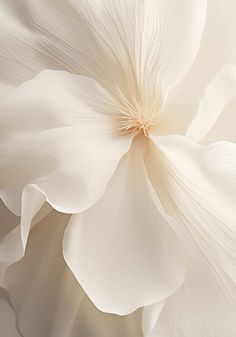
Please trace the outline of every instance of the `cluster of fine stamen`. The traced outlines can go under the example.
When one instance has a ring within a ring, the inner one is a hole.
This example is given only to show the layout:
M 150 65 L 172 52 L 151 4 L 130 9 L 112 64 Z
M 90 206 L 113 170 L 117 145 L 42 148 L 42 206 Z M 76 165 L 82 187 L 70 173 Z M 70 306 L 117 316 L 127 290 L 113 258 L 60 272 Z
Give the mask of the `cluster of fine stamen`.
M 152 105 L 147 101 L 143 101 L 138 102 L 134 98 L 131 100 L 125 99 L 127 98 L 122 97 L 122 104 L 119 110 L 119 118 L 120 126 L 119 130 L 126 133 L 130 133 L 133 135 L 144 134 L 142 135 L 148 136 L 151 128 L 152 127 L 157 124 L 157 109 L 156 105 Z

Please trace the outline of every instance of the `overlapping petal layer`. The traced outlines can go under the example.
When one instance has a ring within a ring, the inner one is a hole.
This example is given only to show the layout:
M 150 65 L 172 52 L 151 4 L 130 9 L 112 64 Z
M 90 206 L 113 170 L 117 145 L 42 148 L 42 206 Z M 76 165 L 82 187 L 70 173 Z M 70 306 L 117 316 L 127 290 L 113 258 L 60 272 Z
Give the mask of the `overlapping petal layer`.
M 5 274 L 6 268 L 20 259 L 24 256 L 25 248 L 30 230 L 32 226 L 38 222 L 42 218 L 51 210 L 46 207 L 42 207 L 45 202 L 45 196 L 36 189 L 31 185 L 27 185 L 22 194 L 21 207 L 21 217 L 19 225 L 14 226 L 14 228 L 8 231 L 8 232 L 2 239 L 0 243 L 0 285 L 2 285 L 2 279 Z M 6 223 L 5 226 L 8 225 L 11 229 L 12 223 Z
M 129 149 L 132 138 L 118 135 L 119 125 L 115 116 L 124 102 L 139 104 L 158 113 L 163 106 L 167 92 L 183 78 L 192 64 L 198 50 L 205 21 L 206 0 L 159 1 L 149 0 L 114 1 L 26 0 L 19 7 L 3 2 L 1 16 L 3 31 L 0 35 L 0 72 L 4 81 L 0 85 L 0 96 L 5 96 L 0 103 L 1 130 L 0 196 L 12 211 L 22 215 L 21 224 L 6 235 L 0 245 L 0 263 L 7 265 L 22 257 L 33 220 L 46 199 L 57 210 L 69 213 L 86 212 L 72 216 L 64 241 L 64 256 L 77 279 L 97 306 L 102 310 L 122 314 L 130 312 L 143 305 L 149 305 L 144 314 L 143 320 L 145 336 L 152 330 L 164 304 L 164 299 L 175 291 L 181 284 L 185 275 L 183 248 L 175 232 L 179 234 L 191 253 L 190 263 L 198 265 L 196 269 L 190 265 L 188 277 L 176 294 L 166 301 L 159 325 L 153 332 L 153 337 L 172 337 L 173 333 L 178 337 L 223 337 L 233 337 L 236 332 L 233 320 L 234 292 L 233 283 L 236 279 L 236 224 L 234 219 L 235 192 L 236 188 L 235 145 L 223 141 L 208 147 L 201 147 L 182 137 L 152 137 L 146 156 L 146 164 L 151 186 L 139 151 L 133 149 L 119 162 Z M 55 236 L 51 231 L 46 240 L 47 250 L 41 251 L 40 241 L 45 243 L 39 229 L 34 229 L 39 243 L 30 246 L 31 256 L 10 269 L 5 277 L 5 285 L 10 292 L 17 311 L 22 330 L 31 337 L 46 336 L 55 337 L 78 334 L 74 326 L 81 295 L 67 299 L 68 291 L 74 291 L 78 285 L 63 264 L 53 255 L 59 248 L 65 226 L 64 222 Z M 191 73 L 184 84 L 173 93 L 178 94 L 178 105 L 173 99 L 163 112 L 156 130 L 159 134 L 186 129 L 188 118 L 192 115 L 195 96 L 199 95 L 199 83 L 221 64 L 222 58 L 214 55 L 215 62 L 209 72 Z M 197 116 L 187 134 L 198 141 L 207 134 L 235 89 L 228 83 L 217 80 L 228 79 L 228 67 L 208 87 Z M 186 99 L 180 100 L 186 84 L 191 85 L 197 93 L 186 100 L 191 110 L 185 110 Z M 68 70 L 72 73 L 44 71 L 12 92 L 11 87 L 32 77 L 44 68 Z M 205 45 L 211 35 L 208 22 L 208 29 L 199 54 L 205 62 L 206 49 Z M 44 309 L 47 298 L 52 298 L 48 317 Z M 176 125 L 180 119 L 179 110 L 183 110 L 184 121 L 179 130 Z M 174 330 L 168 329 L 168 319 L 175 320 Z M 46 293 L 41 293 L 41 285 L 49 281 Z M 58 267 L 58 275 L 52 275 L 54 261 Z M 28 321 L 32 306 L 37 309 Z M 208 13 L 214 7 L 209 0 Z M 216 317 L 217 325 L 213 324 L 211 317 Z M 92 79 L 72 74 L 89 75 Z M 64 304 L 72 305 L 66 312 Z M 73 326 L 67 325 L 71 317 Z M 52 246 L 52 256 L 47 254 Z M 32 260 L 39 263 L 32 267 Z M 56 319 L 56 325 L 50 324 Z
M 167 301 L 159 328 L 159 320 L 156 329 L 152 336 L 171 336 L 175 332 L 179 336 L 200 336 L 205 335 L 220 337 L 226 330 L 226 336 L 233 336 L 236 328 L 233 319 L 235 312 L 234 298 L 236 275 L 236 226 L 234 214 L 236 182 L 236 167 L 235 163 L 236 149 L 235 143 L 220 142 L 207 146 L 200 146 L 182 136 L 166 136 L 152 139 L 146 159 L 146 165 L 149 173 L 149 177 L 166 211 L 178 220 L 179 224 L 176 230 L 189 248 L 190 256 L 187 279 L 183 284 L 181 290 Z M 167 324 L 167 319 L 173 319 L 175 323 Z M 217 317 L 217 326 L 214 326 L 213 317 Z M 177 310 L 174 314 L 167 310 Z M 205 308 L 205 314 L 201 313 Z M 190 312 L 188 317 L 185 313 Z
M 199 103 L 203 96 L 206 88 L 210 82 L 223 67 L 228 64 L 236 64 L 236 45 L 235 40 L 236 22 L 234 16 L 236 9 L 236 2 L 232 0 L 225 1 L 221 0 L 208 0 L 207 5 L 206 22 L 200 47 L 196 59 L 187 75 L 181 83 L 172 90 L 169 94 L 166 107 L 161 117 L 162 124 L 165 125 L 165 129 L 159 128 L 157 132 L 165 134 L 180 134 L 184 135 L 196 113 Z M 234 111 L 235 101 L 231 107 L 232 113 L 227 114 L 229 118 L 227 122 L 224 117 L 221 119 L 215 134 L 211 138 L 212 142 L 220 138 L 229 139 L 235 138 L 235 133 L 233 127 L 228 129 L 230 125 L 230 121 L 234 121 Z M 227 124 L 227 130 L 225 127 Z
M 1 101 L 0 105 L 1 113 L 1 138 L 0 151 L 1 155 L 0 172 L 0 194 L 7 206 L 17 214 L 20 214 L 20 204 L 22 191 L 27 184 L 33 184 L 42 192 L 53 207 L 67 213 L 80 211 L 88 207 L 102 195 L 107 183 L 114 171 L 119 160 L 128 149 L 130 145 L 130 137 L 120 136 L 116 133 L 117 123 L 114 117 L 116 106 L 112 97 L 93 80 L 63 72 L 45 71 L 36 76 L 32 81 L 27 81 Z
M 121 318 L 101 313 L 93 306 L 86 296 L 71 272 L 63 260 L 61 245 L 64 231 L 69 219 L 69 215 L 61 214 L 53 211 L 31 230 L 25 256 L 22 260 L 9 268 L 4 279 L 4 285 L 8 291 L 12 304 L 17 315 L 17 325 L 24 337 L 76 337 L 82 335 L 86 337 L 105 336 L 136 336 L 141 336 L 140 331 L 139 317 L 136 313 L 132 316 Z
M 236 333 L 235 315 L 236 297 L 236 290 L 230 279 L 220 269 L 212 267 L 204 256 L 195 251 L 189 264 L 187 277 L 180 289 L 167 300 L 159 319 L 154 329 L 148 334 L 144 334 L 144 337 L 200 337 L 204 336 L 213 337 L 234 337 Z
M 122 314 L 126 314 L 141 306 L 150 304 L 158 300 L 162 300 L 177 289 L 185 277 L 185 256 L 182 244 L 168 222 L 173 220 L 162 211 L 161 205 L 156 206 L 154 202 L 151 187 L 148 181 L 143 163 L 142 137 L 133 144 L 133 149 L 123 158 L 110 182 L 104 195 L 100 201 L 88 210 L 78 215 L 73 215 L 66 231 L 64 241 L 64 256 L 69 266 L 88 295 L 98 308 L 104 311 Z
M 57 214 L 53 213 L 44 220 L 31 231 L 29 242 L 27 246 L 26 255 L 21 261 L 11 267 L 9 267 L 4 279 L 4 287 L 8 290 L 14 308 L 17 314 L 17 324 L 25 336 L 49 336 L 49 332 L 54 321 L 54 316 L 56 313 L 57 303 L 60 299 L 60 289 L 65 267 L 62 257 L 60 253 L 61 247 L 61 242 L 65 226 L 67 224 L 69 217 L 62 214 Z M 84 294 L 78 291 L 74 295 L 74 297 Z
M 0 96 L 5 94 L 24 81 L 33 78 L 36 74 L 45 69 L 68 70 L 64 61 L 60 63 L 53 50 L 50 52 L 46 47 L 42 45 L 42 34 L 36 30 L 30 17 L 30 4 L 25 1 L 18 2 L 13 0 L 8 1 L 0 0 L 0 8 L 1 6 L 0 17 L 1 26 L 0 33 Z
M 3 37 L 1 41 L 3 52 L 2 57 L 6 83 L 9 76 L 9 83 L 14 82 L 13 76 L 25 79 L 31 78 L 35 72 L 40 71 L 45 63 L 45 68 L 66 70 L 94 78 L 114 92 L 121 91 L 125 97 L 131 96 L 137 101 L 141 95 L 144 100 L 151 96 L 159 106 L 167 89 L 177 83 L 185 74 L 193 62 L 199 47 L 205 22 L 206 6 L 206 0 L 182 0 L 177 2 L 161 0 L 129 1 L 122 0 L 114 1 L 87 1 L 38 0 L 34 1 L 24 0 L 22 5 L 12 11 L 11 5 L 3 4 Z
M 143 336 L 145 337 L 149 336 L 149 335 L 155 327 L 160 315 L 167 300 L 166 298 L 165 300 L 158 302 L 148 306 L 145 306 L 143 310 L 142 319 L 142 326 Z
M 186 244 L 196 244 L 202 250 L 212 264 L 218 264 L 236 281 L 236 244 L 236 226 L 234 214 L 236 182 L 236 165 L 235 160 L 236 152 L 236 148 L 235 144 L 227 142 L 220 142 L 207 146 L 201 146 L 189 141 L 186 137 L 176 136 L 167 136 L 153 139 L 156 145 L 151 145 L 149 149 L 149 153 L 146 161 L 151 181 L 157 192 L 166 211 L 177 219 L 184 225 L 179 228 L 181 234 L 186 240 Z
M 235 103 L 236 97 L 236 66 L 232 65 L 226 65 L 215 77 L 210 83 L 206 89 L 205 93 L 200 103 L 198 111 L 187 131 L 186 136 L 197 142 L 204 141 L 212 141 L 211 137 L 216 137 L 212 140 L 225 139 L 229 138 L 233 133 L 228 131 L 233 128 L 235 111 L 231 106 L 231 118 L 227 118 L 223 112 L 227 105 L 232 101 Z M 214 131 L 215 124 L 219 124 L 218 129 L 222 130 L 218 136 Z M 221 114 L 224 119 L 219 122 L 219 118 Z M 213 135 L 208 133 L 212 131 Z M 235 129 L 233 134 L 235 137 Z

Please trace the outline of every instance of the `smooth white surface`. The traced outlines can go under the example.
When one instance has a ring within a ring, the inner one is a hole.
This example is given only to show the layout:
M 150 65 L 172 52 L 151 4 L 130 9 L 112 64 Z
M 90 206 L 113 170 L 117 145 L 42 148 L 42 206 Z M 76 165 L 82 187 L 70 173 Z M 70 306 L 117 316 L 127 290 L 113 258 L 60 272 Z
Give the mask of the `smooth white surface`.
M 63 247 L 65 260 L 88 295 L 98 308 L 106 312 L 122 314 L 127 314 L 142 306 L 151 304 L 155 301 L 163 300 L 177 289 L 184 279 L 186 271 L 185 266 L 185 251 L 182 243 L 175 234 L 170 224 L 172 219 L 165 214 L 159 205 L 155 204 L 143 162 L 142 143 L 142 138 L 133 145 L 129 153 L 123 158 L 110 182 L 104 195 L 98 203 L 82 214 L 73 215 L 67 228 L 65 234 Z
M 130 143 L 107 134 L 108 129 L 116 130 L 116 123 L 108 112 L 115 110 L 122 97 L 156 109 L 158 115 L 165 102 L 156 131 L 157 136 L 168 133 L 185 133 L 195 111 L 197 102 L 210 78 L 229 60 L 235 62 L 235 37 L 234 1 L 208 0 L 206 30 L 204 26 L 207 0 L 194 0 L 98 1 L 26 0 L 21 2 L 0 0 L 2 6 L 0 14 L 0 43 L 1 97 L 8 93 L 8 98 L 1 100 L 3 126 L 1 130 L 2 146 L 1 195 L 12 210 L 20 215 L 22 192 L 25 186 L 36 179 L 39 186 L 54 207 L 65 212 L 79 212 L 99 202 L 84 214 L 73 216 L 65 238 L 65 257 L 77 278 L 98 306 L 111 312 L 124 313 L 144 304 L 149 304 L 170 294 L 182 281 L 182 264 L 167 261 L 171 249 L 178 260 L 178 240 L 166 239 L 166 228 L 171 229 L 181 237 L 190 252 L 190 274 L 183 286 L 167 305 L 170 311 L 178 304 L 180 316 L 163 311 L 164 322 L 177 319 L 177 335 L 221 337 L 226 333 L 230 337 L 235 335 L 235 325 L 231 318 L 234 293 L 230 279 L 235 280 L 235 172 L 235 147 L 229 143 L 219 143 L 203 149 L 183 138 L 172 136 L 156 140 L 154 148 L 149 145 L 146 161 L 150 180 L 167 212 L 179 221 L 172 223 L 169 216 L 163 219 L 160 208 L 145 207 L 145 222 L 139 210 L 150 202 L 148 184 L 143 184 L 139 190 L 144 175 L 139 175 L 141 160 L 137 166 L 132 163 L 127 186 L 133 186 L 125 193 L 118 193 L 126 174 L 116 181 L 112 176 L 121 158 L 128 150 Z M 50 292 L 40 290 L 41 297 L 35 296 L 34 290 L 39 288 L 44 280 L 53 281 L 51 265 L 55 260 L 50 260 L 43 249 L 48 240 L 60 247 L 63 234 L 57 239 L 54 231 L 43 235 L 42 243 L 34 246 L 33 260 L 27 257 L 14 266 L 7 283 L 17 308 L 23 329 L 30 335 L 42 332 L 33 329 L 31 324 L 39 324 L 47 312 L 42 309 L 47 305 L 51 316 L 64 317 L 55 322 L 55 331 L 67 329 L 68 313 L 62 305 L 64 296 L 58 306 L 46 298 L 57 294 L 57 287 L 52 283 Z M 144 241 L 147 230 L 141 223 L 153 223 L 154 216 L 160 220 L 160 227 L 148 232 L 148 245 Z M 160 331 L 164 337 L 171 333 L 168 324 L 164 324 L 161 315 Z M 200 123 L 200 133 L 209 129 L 215 117 Z M 78 236 L 85 250 L 77 255 Z M 187 78 L 179 87 L 168 91 L 187 74 Z M 34 78 L 13 92 L 12 88 L 26 80 Z M 214 98 L 210 114 L 218 115 Z M 28 283 L 24 298 L 18 289 Z M 76 258 L 85 252 L 89 252 L 83 261 Z M 25 245 L 30 223 L 28 219 L 24 241 Z M 169 271 L 174 273 L 173 284 L 168 279 Z M 40 261 L 43 266 L 39 271 L 34 260 Z M 26 282 L 19 285 L 15 273 Z M 62 286 L 67 278 L 55 278 Z M 113 237 L 110 225 L 114 225 L 117 235 Z M 111 177 L 112 190 L 105 189 Z M 98 82 L 86 79 L 78 75 L 90 76 Z M 42 328 L 50 331 L 50 320 Z M 98 219 L 99 235 L 93 226 Z M 156 233 L 159 240 L 157 248 L 153 237 Z M 152 311 L 149 322 L 152 328 L 154 320 Z M 45 68 L 53 70 L 36 75 Z M 132 209 L 142 203 L 136 214 Z M 136 194 L 146 196 L 140 202 Z M 227 125 L 236 120 L 232 114 L 230 120 Z M 156 253 L 150 252 L 150 241 Z M 217 324 L 212 323 L 212 317 L 217 317 Z M 81 118 L 75 120 L 79 109 Z M 105 111 L 106 121 L 100 119 Z M 98 273 L 99 278 L 93 278 L 94 272 Z M 103 290 L 97 293 L 97 284 Z M 207 307 L 210 312 L 201 315 Z M 200 267 L 191 269 L 192 263 Z M 73 163 L 79 158 L 79 166 Z M 119 227 L 125 213 L 126 218 Z M 186 320 L 185 311 L 190 313 Z M 228 324 L 224 318 L 227 312 Z M 155 267 L 158 260 L 160 269 Z M 125 207 L 133 203 L 135 207 Z M 35 300 L 40 306 L 34 306 Z
M 215 77 L 210 83 L 206 89 L 203 97 L 200 102 L 198 110 L 195 117 L 189 127 L 186 133 L 186 136 L 193 140 L 197 142 L 210 140 L 209 132 L 213 129 L 219 118 L 221 114 L 223 115 L 224 110 L 231 101 L 236 99 L 236 65 L 226 65 Z M 223 131 L 229 129 L 228 123 L 233 123 L 233 117 L 229 120 L 222 121 L 220 126 Z M 227 138 L 228 133 L 225 131 L 225 136 L 221 137 L 216 137 L 215 140 Z
M 21 194 L 27 184 L 35 184 L 53 207 L 63 212 L 70 213 L 80 212 L 95 203 L 101 196 L 120 159 L 129 149 L 131 138 L 125 135 L 121 136 L 117 134 L 117 122 L 115 117 L 117 105 L 109 93 L 100 87 L 94 80 L 64 72 L 55 72 L 47 70 L 39 74 L 31 81 L 26 81 L 0 102 L 1 116 L 1 132 L 0 155 L 2 159 L 0 163 L 0 195 L 9 208 L 20 215 L 21 209 Z

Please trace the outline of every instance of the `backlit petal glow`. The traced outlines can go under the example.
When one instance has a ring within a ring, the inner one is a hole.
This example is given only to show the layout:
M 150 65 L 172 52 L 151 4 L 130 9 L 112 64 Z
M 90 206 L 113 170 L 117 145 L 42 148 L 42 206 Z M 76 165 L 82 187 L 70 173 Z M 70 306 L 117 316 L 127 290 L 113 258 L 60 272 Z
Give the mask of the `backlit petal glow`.
M 224 57 L 223 46 L 216 46 L 211 42 L 214 11 L 216 16 L 221 5 L 224 16 L 229 19 L 224 6 L 210 0 L 35 0 L 10 1 L 0 0 L 0 193 L 3 224 L 0 230 L 0 283 L 16 315 L 15 329 L 24 337 L 173 337 L 236 337 L 235 305 L 236 285 L 236 144 L 232 142 L 232 125 L 236 124 L 234 104 L 236 97 L 236 58 Z M 232 40 L 228 41 L 223 33 L 218 36 L 228 54 Z M 209 57 L 208 43 L 214 51 L 212 63 Z M 0 326 L 0 335 L 5 337 L 4 329 Z M 229 21 L 230 30 L 235 26 Z

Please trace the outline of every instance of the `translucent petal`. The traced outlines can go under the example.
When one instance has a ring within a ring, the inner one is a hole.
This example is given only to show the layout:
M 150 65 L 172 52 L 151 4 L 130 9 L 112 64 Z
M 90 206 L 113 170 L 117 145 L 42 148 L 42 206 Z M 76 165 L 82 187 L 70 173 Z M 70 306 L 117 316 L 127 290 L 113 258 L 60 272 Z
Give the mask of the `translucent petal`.
M 122 159 L 101 200 L 89 209 L 81 214 L 73 215 L 67 228 L 64 239 L 64 256 L 67 263 L 83 288 L 94 304 L 102 311 L 120 314 L 127 314 L 142 306 L 151 304 L 156 301 L 161 301 L 179 287 L 185 276 L 185 252 L 182 244 L 172 228 L 172 219 L 164 213 L 158 200 L 154 196 L 147 178 L 143 163 L 141 143 L 135 143 L 133 150 Z
M 236 174 L 236 145 L 228 142 L 220 142 L 207 146 L 201 146 L 189 141 L 186 137 L 176 136 L 167 136 L 154 139 L 155 145 L 150 145 L 149 152 L 146 163 L 151 181 L 155 189 L 161 200 L 164 209 L 176 219 L 179 224 L 176 228 L 182 238 L 189 247 L 197 245 L 198 249 L 203 252 L 204 256 L 209 260 L 212 265 L 222 269 L 232 280 L 236 281 L 236 235 L 235 208 Z
M 160 317 L 152 333 L 148 335 L 144 335 L 144 337 L 200 337 L 204 336 L 211 337 L 223 337 L 221 336 L 233 337 L 236 333 L 235 310 L 236 304 L 235 299 L 236 291 L 235 287 L 227 277 L 227 275 L 221 273 L 218 269 L 214 270 L 207 260 L 195 252 L 189 266 L 188 276 L 180 289 L 167 300 Z
M 71 272 L 63 260 L 61 245 L 64 231 L 70 216 L 53 211 L 31 230 L 24 258 L 13 266 L 9 267 L 5 277 L 5 286 L 9 293 L 9 296 L 16 314 L 18 328 L 24 337 L 77 337 L 81 335 L 84 337 L 92 337 L 101 336 L 108 337 L 112 336 L 117 337 L 121 335 L 125 337 L 141 337 L 141 328 L 139 322 L 140 318 L 139 313 L 124 318 L 113 315 L 107 315 L 96 309 L 86 296 Z M 4 326 L 0 325 L 0 334 L 5 333 Z
M 0 244 L 0 278 L 1 280 L 0 285 L 2 282 L 2 278 L 4 277 L 6 268 L 20 259 L 24 256 L 25 247 L 28 239 L 29 232 L 31 227 L 34 223 L 33 219 L 37 215 L 39 211 L 45 202 L 45 196 L 32 186 L 28 185 L 24 190 L 22 194 L 21 207 L 21 215 L 20 224 L 16 226 L 5 235 L 2 240 Z
M 117 134 L 117 122 L 114 118 L 114 113 L 116 106 L 112 97 L 93 80 L 64 72 L 45 71 L 37 75 L 32 81 L 27 81 L 12 92 L 0 103 L 1 115 L 1 133 L 0 152 L 1 156 L 0 171 L 0 195 L 8 207 L 15 213 L 20 214 L 20 203 L 22 191 L 26 185 L 33 184 L 43 193 L 49 202 L 55 208 L 68 213 L 81 211 L 95 202 L 103 193 L 107 183 L 114 171 L 119 160 L 128 149 L 131 141 L 130 137 Z
M 223 68 L 221 72 L 217 74 L 215 78 L 211 81 L 207 88 L 203 97 L 200 102 L 199 108 L 197 112 L 195 117 L 189 127 L 187 131 L 186 136 L 197 142 L 203 141 L 207 141 L 209 133 L 216 123 L 221 113 L 223 113 L 224 109 L 227 105 L 233 98 L 236 99 L 236 66 L 232 65 L 228 65 Z M 236 123 L 236 117 L 234 114 L 231 120 L 228 121 L 231 125 Z M 221 124 L 221 129 L 227 128 L 225 119 Z M 224 138 L 227 139 L 227 132 Z
M 165 304 L 166 300 L 163 300 L 163 301 L 155 303 L 151 305 L 144 307 L 142 317 L 142 326 L 143 336 L 145 337 L 149 336 L 152 331 L 155 327 L 161 313 Z
M 3 6 L 4 11 L 2 23 L 3 29 L 2 45 L 3 53 L 2 57 L 3 67 L 2 71 L 5 75 L 5 82 L 10 78 L 9 82 L 14 82 L 11 77 L 30 78 L 43 67 L 51 69 L 60 69 L 91 77 L 97 80 L 118 96 L 120 91 L 126 96 L 132 97 L 136 100 L 142 99 L 146 100 L 149 96 L 157 98 L 155 104 L 161 105 L 160 101 L 168 88 L 176 84 L 186 73 L 193 62 L 199 47 L 204 26 L 206 10 L 206 0 L 182 0 L 177 2 L 162 0 L 158 1 L 152 0 L 140 1 L 132 0 L 128 1 L 122 0 L 105 2 L 101 0 L 95 2 L 91 0 L 82 1 L 42 0 L 29 1 L 24 0 L 21 6 L 15 6 L 14 10 L 8 5 Z M 6 37 L 6 22 L 11 22 L 7 26 L 11 32 Z
M 184 135 L 191 122 L 195 115 L 198 108 L 199 102 L 203 96 L 206 88 L 218 72 L 227 64 L 236 64 L 236 47 L 235 38 L 236 22 L 234 16 L 236 9 L 236 2 L 232 0 L 225 1 L 221 0 L 207 0 L 207 7 L 206 21 L 201 43 L 196 59 L 185 78 L 179 85 L 169 92 L 168 99 L 159 124 L 158 134 L 180 134 Z M 229 115 L 229 119 L 226 122 L 224 116 L 221 121 L 221 130 L 223 125 L 230 126 L 230 122 L 235 114 L 234 111 L 235 101 L 231 108 L 232 113 Z M 213 135 L 212 140 L 219 140 L 225 138 L 225 134 L 221 131 L 217 136 Z M 235 134 L 232 127 L 230 130 L 224 129 L 229 135 L 228 139 L 233 136 L 235 141 Z

